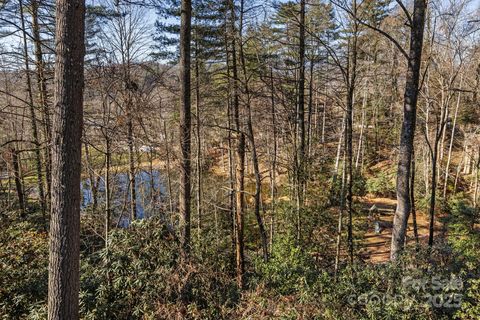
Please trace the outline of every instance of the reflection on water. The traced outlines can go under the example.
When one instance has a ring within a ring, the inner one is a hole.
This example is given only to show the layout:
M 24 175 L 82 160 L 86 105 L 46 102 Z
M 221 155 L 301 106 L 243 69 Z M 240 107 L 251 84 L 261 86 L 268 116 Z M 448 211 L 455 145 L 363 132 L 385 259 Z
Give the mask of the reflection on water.
M 159 171 L 155 170 L 150 173 L 149 171 L 139 171 L 136 175 L 136 204 L 137 218 L 142 219 L 151 216 L 160 209 L 162 203 L 162 199 L 165 195 L 165 184 L 161 176 Z M 111 196 L 110 196 L 112 219 L 118 219 L 118 225 L 122 227 L 127 227 L 130 222 L 130 197 L 129 178 L 128 173 L 123 172 L 111 175 L 110 180 Z M 93 194 L 90 179 L 86 179 L 81 182 L 82 204 L 82 210 L 84 211 L 93 204 Z M 102 207 L 105 203 L 105 184 L 104 177 L 97 179 L 97 204 Z

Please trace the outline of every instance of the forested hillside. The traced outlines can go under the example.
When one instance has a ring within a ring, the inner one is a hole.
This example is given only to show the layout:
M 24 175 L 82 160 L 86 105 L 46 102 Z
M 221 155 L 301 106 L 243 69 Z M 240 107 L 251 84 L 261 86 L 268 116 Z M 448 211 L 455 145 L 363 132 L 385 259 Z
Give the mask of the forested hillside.
M 2 0 L 0 10 L 0 319 L 480 319 L 480 2 L 476 0 L 96 0 Z

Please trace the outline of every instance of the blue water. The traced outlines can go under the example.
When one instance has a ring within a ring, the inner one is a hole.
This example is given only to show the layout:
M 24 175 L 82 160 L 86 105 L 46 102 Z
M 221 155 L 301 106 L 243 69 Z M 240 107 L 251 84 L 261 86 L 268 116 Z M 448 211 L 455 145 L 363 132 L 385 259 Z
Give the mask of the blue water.
M 150 217 L 156 213 L 161 207 L 166 194 L 165 183 L 159 171 L 154 170 L 151 175 L 149 171 L 139 171 L 136 175 L 136 204 L 137 218 L 141 219 Z M 110 178 L 111 192 L 111 209 L 113 219 L 119 219 L 119 225 L 125 227 L 129 225 L 130 221 L 130 193 L 128 173 L 122 172 L 116 174 L 112 174 Z M 82 210 L 87 211 L 88 207 L 93 203 L 93 195 L 90 187 L 91 179 L 86 179 L 81 182 L 82 202 Z M 98 194 L 97 195 L 97 202 L 101 207 L 105 202 L 105 187 L 104 176 L 97 181 Z M 151 190 L 153 181 L 153 190 Z

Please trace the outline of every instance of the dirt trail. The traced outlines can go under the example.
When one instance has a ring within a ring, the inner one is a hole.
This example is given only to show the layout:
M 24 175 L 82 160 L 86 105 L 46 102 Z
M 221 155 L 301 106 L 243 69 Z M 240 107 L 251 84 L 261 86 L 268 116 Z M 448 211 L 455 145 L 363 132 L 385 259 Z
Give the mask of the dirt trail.
M 392 231 L 391 227 L 386 228 L 377 233 L 375 231 L 373 222 L 368 222 L 368 226 L 361 245 L 361 254 L 365 261 L 368 261 L 374 263 L 383 263 L 389 261 L 390 251 L 391 235 Z M 392 223 L 397 200 L 388 198 L 359 198 L 364 210 L 368 211 L 374 204 L 377 210 L 379 220 Z M 420 242 L 424 242 L 428 241 L 428 227 L 429 223 L 427 215 L 421 212 L 417 212 L 417 223 Z M 407 232 L 407 242 L 410 242 L 414 241 L 413 225 L 412 216 L 410 215 Z

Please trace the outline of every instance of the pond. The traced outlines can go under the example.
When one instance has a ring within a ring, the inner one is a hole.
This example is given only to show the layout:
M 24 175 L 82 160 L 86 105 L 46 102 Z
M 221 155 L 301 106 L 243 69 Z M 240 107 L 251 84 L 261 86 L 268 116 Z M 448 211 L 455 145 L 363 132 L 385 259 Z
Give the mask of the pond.
M 166 183 L 158 170 L 150 171 L 141 170 L 137 172 L 135 179 L 136 197 L 136 212 L 139 219 L 147 218 L 153 215 L 161 209 L 165 205 L 163 200 L 165 199 L 166 191 L 165 187 Z M 120 172 L 115 174 L 112 173 L 110 178 L 111 192 L 111 202 L 112 222 L 122 227 L 127 227 L 130 223 L 130 198 L 129 177 L 127 172 Z M 82 212 L 87 212 L 93 203 L 93 193 L 91 187 L 91 180 L 88 178 L 81 181 L 81 189 L 82 201 L 81 206 Z M 103 176 L 96 181 L 97 189 L 97 204 L 102 207 L 105 203 L 105 181 Z

